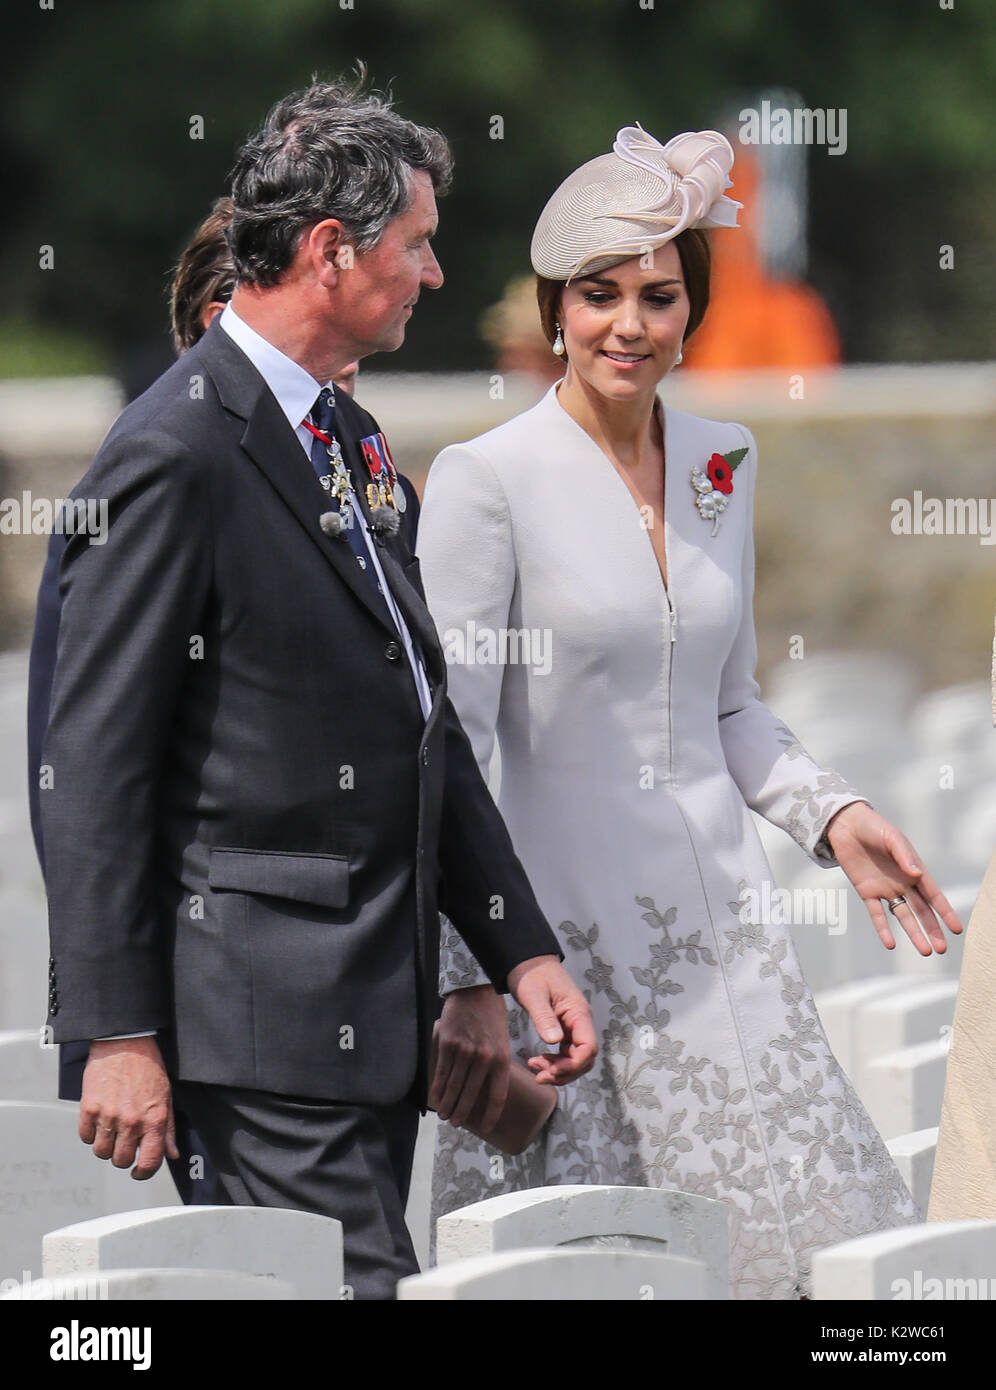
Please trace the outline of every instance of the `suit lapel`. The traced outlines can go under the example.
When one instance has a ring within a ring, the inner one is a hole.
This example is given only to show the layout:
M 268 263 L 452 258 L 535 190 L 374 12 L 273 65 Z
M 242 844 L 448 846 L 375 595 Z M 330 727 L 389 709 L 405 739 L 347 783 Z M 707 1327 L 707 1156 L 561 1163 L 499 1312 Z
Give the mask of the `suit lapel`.
M 395 628 L 367 578 L 361 572 L 347 541 L 328 537 L 321 529 L 318 516 L 329 509 L 328 499 L 283 412 L 258 371 L 217 323 L 213 323 L 194 352 L 202 354 L 224 406 L 247 423 L 240 444 L 299 522 L 310 539 L 319 548 L 353 594 L 390 633 L 395 634 Z
M 427 664 L 432 659 L 437 668 L 442 659 L 438 636 L 429 611 L 422 597 L 408 579 L 402 565 L 393 552 L 391 541 L 374 536 L 373 541 L 390 590 L 409 627 L 418 638 L 426 654 Z M 338 438 L 352 477 L 359 506 L 369 529 L 373 525 L 371 511 L 366 494 L 366 486 L 371 478 L 360 446 L 351 402 L 345 407 L 337 407 L 337 423 L 341 425 Z M 430 672 L 435 680 L 439 679 L 439 669 Z

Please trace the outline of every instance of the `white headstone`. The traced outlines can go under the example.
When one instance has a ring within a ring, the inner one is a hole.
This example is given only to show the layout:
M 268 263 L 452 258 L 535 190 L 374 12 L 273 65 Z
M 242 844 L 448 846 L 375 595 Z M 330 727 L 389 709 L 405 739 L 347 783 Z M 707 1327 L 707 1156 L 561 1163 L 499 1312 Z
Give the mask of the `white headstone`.
M 766 685 L 766 702 L 798 737 L 817 763 L 836 769 L 876 806 L 890 784 L 897 769 L 908 762 L 913 750 L 905 722 L 915 697 L 916 675 L 912 668 L 893 654 L 881 655 L 850 652 L 828 652 L 807 655 L 804 661 L 787 659 L 774 669 Z
M 871 1002 L 908 988 L 908 982 L 889 974 L 880 974 L 873 977 L 858 980 L 815 994 L 815 1003 L 834 1056 L 851 1079 L 855 1080 L 859 1065 L 856 1031 L 859 1012 Z
M 421 1269 L 426 1269 L 430 1263 L 431 1199 L 431 1182 L 434 1157 L 436 1128 L 439 1121 L 435 1112 L 430 1111 L 421 1116 L 417 1135 L 409 1193 L 405 1216 L 406 1222 Z
M 827 869 L 808 860 L 787 888 L 792 906 L 791 933 L 807 983 L 813 991 L 822 993 L 849 984 L 894 973 L 898 954 L 887 951 L 874 928 L 866 906 L 841 869 Z
M 918 699 L 909 719 L 909 729 L 916 748 L 921 754 L 952 757 L 961 754 L 970 759 L 979 759 L 980 753 L 991 762 L 992 755 L 990 731 L 987 726 L 990 702 L 989 682 L 974 681 L 934 690 Z
M 813 1298 L 821 1300 L 879 1300 L 996 1299 L 996 1221 L 968 1220 L 949 1223 L 933 1223 L 901 1227 L 848 1241 L 817 1252 L 813 1258 Z
M 726 1297 L 726 1290 L 719 1294 L 703 1262 L 667 1255 L 631 1250 L 568 1250 L 562 1249 L 520 1250 L 457 1261 L 423 1274 L 410 1276 L 398 1282 L 398 1300 L 611 1301 L 701 1300 Z
M 888 1053 L 868 1063 L 863 1069 L 861 1097 L 873 1122 L 886 1140 L 912 1132 L 933 1127 L 940 1123 L 945 1073 L 950 1037 L 944 1037 Z
M 33 890 L 16 883 L 0 884 L 0 1029 L 38 1029 L 45 1020 L 49 948 L 45 899 L 40 888 Z
M 302 1299 L 341 1299 L 344 1289 L 341 1221 L 295 1210 L 241 1206 L 183 1206 L 112 1215 L 51 1231 L 44 1236 L 42 1269 L 45 1276 L 99 1272 L 104 1269 L 136 1267 L 232 1269 L 257 1276 L 287 1280 L 296 1286 Z
M 165 1160 L 153 1178 L 138 1180 L 131 1177 L 131 1169 L 118 1169 L 109 1162 L 93 1159 L 91 1150 L 87 1147 L 84 1152 L 90 1157 L 90 1161 L 99 1163 L 104 1176 L 104 1199 L 103 1214 L 137 1211 L 143 1211 L 177 1205 L 181 1201 Z M 66 1102 L 67 1107 L 71 1107 L 74 1113 L 79 1110 L 76 1102 Z
M 559 1185 L 506 1194 L 479 1202 L 437 1219 L 437 1261 L 439 1266 L 474 1256 L 525 1248 L 574 1247 L 617 1248 L 672 1255 L 699 1261 L 707 1272 L 711 1298 L 728 1297 L 728 1208 L 724 1202 L 671 1189 L 602 1185 Z
M 872 1062 L 888 1054 L 916 1044 L 948 1038 L 953 1022 L 957 980 L 929 980 L 907 981 L 907 987 L 870 1000 L 856 1012 L 853 1034 L 857 1065 L 853 1079 L 860 1094 L 864 1092 L 864 1069 Z
M 15 1100 L 51 1101 L 58 1095 L 58 1048 L 50 1043 L 44 1045 L 42 1030 L 0 1030 L 0 1100 Z
M 105 1178 L 102 1165 L 81 1142 L 76 1131 L 74 1108 L 53 1103 L 0 1102 L 0 1277 L 21 1279 L 24 1272 L 36 1277 L 41 1271 L 41 1242 L 43 1234 L 52 1227 L 103 1214 L 105 1207 Z
M 39 902 L 44 913 L 44 890 L 40 867 L 31 833 L 27 799 L 12 802 L 5 795 L 0 801 L 0 884 L 4 890 L 17 887 L 27 890 L 34 899 Z M 0 747 L 0 764 L 8 771 L 9 765 Z
M 25 734 L 27 709 L 27 651 L 0 655 L 0 765 L 4 770 L 3 784 L 0 788 L 0 893 L 14 885 L 31 890 L 41 907 L 44 938 L 44 905 L 40 870 L 31 834 L 28 794 L 28 775 Z M 0 1016 L 0 1026 L 9 1026 Z
M 94 1157 L 92 1150 L 78 1136 L 78 1106 L 71 1102 L 32 1102 L 0 1101 L 0 1278 L 22 1278 L 24 1270 L 36 1276 L 41 1269 L 41 1240 L 46 1231 L 132 1206 L 160 1201 L 175 1191 L 166 1166 L 152 1179 L 137 1183 L 128 1173 Z
M 926 1220 L 939 1129 L 935 1127 L 900 1136 L 887 1142 L 887 1147 L 920 1213 L 922 1220 Z
M 10 1288 L 0 1282 L 0 1301 L 170 1301 L 174 1300 L 249 1301 L 293 1300 L 299 1297 L 296 1288 L 288 1281 L 252 1275 L 226 1269 L 149 1269 L 109 1270 L 94 1274 L 78 1274 L 36 1279 Z

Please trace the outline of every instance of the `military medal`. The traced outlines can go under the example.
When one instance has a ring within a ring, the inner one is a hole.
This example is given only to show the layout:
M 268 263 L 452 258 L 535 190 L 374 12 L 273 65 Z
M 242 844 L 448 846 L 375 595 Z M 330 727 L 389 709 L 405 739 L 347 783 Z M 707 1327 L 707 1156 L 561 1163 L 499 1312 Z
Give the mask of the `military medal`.
M 397 531 L 400 523 L 399 513 L 406 509 L 406 500 L 385 437 L 381 431 L 360 440 L 360 447 L 372 480 L 367 486 L 366 494 L 375 528 L 392 535 Z
M 324 443 L 332 466 L 331 472 L 319 475 L 319 483 L 337 502 L 343 523 L 348 526 L 353 524 L 351 495 L 353 491 L 352 481 L 338 441 L 335 437 L 321 431 L 306 419 L 303 424 L 313 435 Z

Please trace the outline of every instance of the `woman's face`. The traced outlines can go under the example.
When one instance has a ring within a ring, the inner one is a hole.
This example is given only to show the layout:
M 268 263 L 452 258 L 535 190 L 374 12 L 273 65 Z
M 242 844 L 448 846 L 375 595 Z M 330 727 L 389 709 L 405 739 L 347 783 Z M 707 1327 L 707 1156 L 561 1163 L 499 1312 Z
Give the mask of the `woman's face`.
M 610 399 L 625 400 L 651 392 L 674 364 L 679 354 L 690 308 L 677 249 L 671 242 L 649 254 L 572 281 L 562 293 L 560 320 L 570 368 L 592 388 Z

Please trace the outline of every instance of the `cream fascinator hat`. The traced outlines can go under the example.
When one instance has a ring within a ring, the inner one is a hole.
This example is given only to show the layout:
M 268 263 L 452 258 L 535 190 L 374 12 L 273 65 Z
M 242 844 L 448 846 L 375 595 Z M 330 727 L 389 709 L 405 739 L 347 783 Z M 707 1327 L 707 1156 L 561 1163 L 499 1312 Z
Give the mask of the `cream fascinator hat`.
M 662 145 L 638 124 L 619 129 L 611 153 L 592 159 L 573 172 L 558 188 L 540 215 L 531 244 L 531 262 L 536 273 L 553 280 L 568 281 L 583 272 L 595 272 L 664 244 L 688 228 L 735 228 L 741 204 L 725 195 L 734 158 L 733 146 L 721 133 L 711 130 L 681 133 Z

